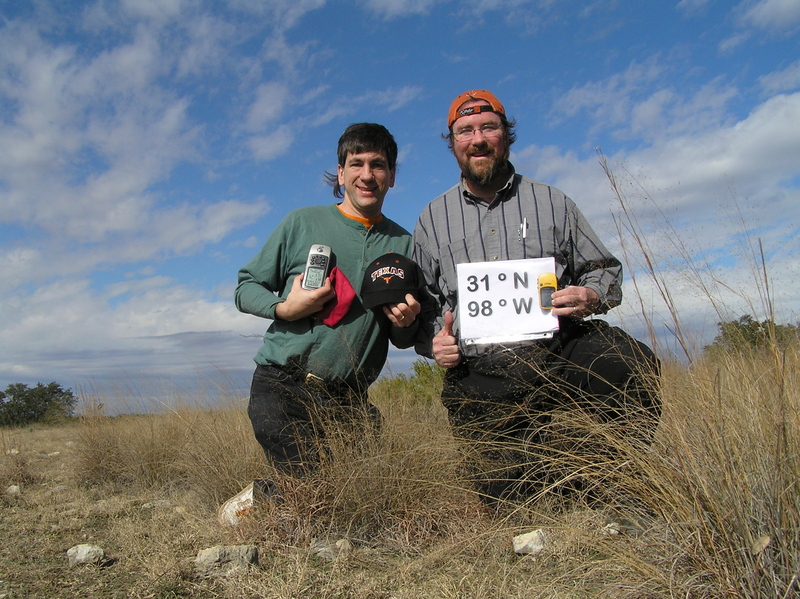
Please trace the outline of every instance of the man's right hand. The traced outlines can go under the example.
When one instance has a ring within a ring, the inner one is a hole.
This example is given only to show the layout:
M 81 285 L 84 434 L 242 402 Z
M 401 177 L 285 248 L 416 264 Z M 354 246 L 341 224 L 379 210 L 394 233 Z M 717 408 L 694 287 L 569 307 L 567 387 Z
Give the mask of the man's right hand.
M 433 339 L 432 345 L 433 357 L 438 365 L 445 368 L 450 368 L 456 366 L 461 360 L 461 355 L 458 347 L 456 338 L 453 334 L 452 330 L 454 318 L 451 311 L 444 312 L 444 326 L 440 331 Z
M 336 296 L 330 278 L 326 278 L 323 286 L 315 290 L 306 290 L 301 287 L 304 272 L 294 278 L 290 292 L 285 301 L 276 305 L 275 310 L 276 318 L 287 321 L 293 321 L 310 316 L 320 311 L 327 302 Z

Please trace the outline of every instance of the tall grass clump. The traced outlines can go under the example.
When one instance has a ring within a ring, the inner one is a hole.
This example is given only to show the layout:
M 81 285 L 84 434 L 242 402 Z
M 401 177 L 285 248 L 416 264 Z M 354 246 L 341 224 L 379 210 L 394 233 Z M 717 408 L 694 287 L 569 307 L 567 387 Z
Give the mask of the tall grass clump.
M 195 401 L 188 407 L 179 406 L 159 414 L 124 415 L 112 417 L 105 416 L 96 397 L 84 397 L 84 413 L 81 417 L 78 477 L 86 485 L 118 485 L 143 489 L 159 489 L 165 492 L 176 489 L 193 489 L 210 505 L 218 503 L 240 490 L 242 482 L 263 475 L 266 462 L 253 436 L 246 414 L 235 404 L 203 408 Z
M 349 538 L 368 543 L 389 545 L 396 551 L 414 551 L 456 533 L 458 529 L 475 520 L 475 514 L 482 509 L 458 473 L 458 460 L 442 407 L 437 400 L 417 394 L 414 384 L 383 378 L 370 392 L 372 403 L 379 407 L 382 415 L 380 426 L 376 427 L 368 409 L 345 421 L 317 415 L 316 425 L 322 439 L 318 463 L 298 477 L 291 477 L 272 470 L 271 475 L 281 492 L 280 502 L 270 505 L 262 515 L 261 530 L 268 538 L 302 544 L 314 539 Z M 431 370 L 423 361 L 414 366 L 416 371 Z
M 798 376 L 798 352 L 796 347 L 779 357 L 766 354 L 734 355 L 701 360 L 686 369 L 673 371 L 658 453 L 651 477 L 658 490 L 654 496 L 684 555 L 679 560 L 720 594 L 747 597 L 786 597 L 798 591 L 797 578 L 800 567 L 800 442 L 800 412 Z
M 647 278 L 661 298 L 671 321 L 669 328 L 684 355 L 685 361 L 666 362 L 661 384 L 664 410 L 652 452 L 634 456 L 648 481 L 648 490 L 639 497 L 661 518 L 667 534 L 663 537 L 664 583 L 674 593 L 676 580 L 683 579 L 677 588 L 692 595 L 749 597 L 791 597 L 800 590 L 800 381 L 798 377 L 800 346 L 784 337 L 765 335 L 757 345 L 702 352 L 693 351 L 692 335 L 671 292 L 672 280 L 659 269 L 659 257 L 652 249 L 652 234 L 645 235 L 624 192 L 602 156 L 601 161 L 622 209 L 618 226 L 627 257 L 638 255 Z M 708 268 L 695 263 L 686 247 L 667 223 L 666 236 L 673 251 L 669 259 L 680 257 L 684 263 L 683 273 L 694 287 L 706 294 L 700 300 L 714 309 L 722 321 L 729 312 L 716 289 L 731 289 Z M 740 297 L 753 311 L 761 309 L 774 322 L 766 261 L 759 241 L 757 252 L 750 252 L 757 298 Z M 649 314 L 644 314 L 651 331 L 655 329 Z

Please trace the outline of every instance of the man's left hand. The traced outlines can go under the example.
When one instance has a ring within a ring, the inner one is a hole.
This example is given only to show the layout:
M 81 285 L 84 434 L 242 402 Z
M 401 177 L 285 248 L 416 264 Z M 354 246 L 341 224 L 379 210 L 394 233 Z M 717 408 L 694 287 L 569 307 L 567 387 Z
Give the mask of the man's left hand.
M 590 288 L 578 286 L 569 286 L 565 288 L 557 291 L 552 294 L 553 312 L 556 316 L 562 316 L 576 318 L 583 318 L 594 313 L 600 304 L 600 300 L 598 294 Z
M 404 328 L 410 326 L 414 321 L 421 308 L 420 303 L 416 300 L 412 294 L 406 294 L 405 303 L 396 303 L 383 306 L 383 310 L 393 325 L 399 328 Z

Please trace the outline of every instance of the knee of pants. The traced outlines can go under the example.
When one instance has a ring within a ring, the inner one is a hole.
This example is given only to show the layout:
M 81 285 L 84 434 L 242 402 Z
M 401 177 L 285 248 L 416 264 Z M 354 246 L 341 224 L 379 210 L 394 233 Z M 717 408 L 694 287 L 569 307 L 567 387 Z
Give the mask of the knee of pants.
M 580 387 L 588 390 L 592 393 L 607 395 L 623 392 L 631 385 L 631 381 L 645 381 L 658 377 L 659 362 L 649 347 L 639 342 L 620 329 L 613 327 L 604 329 L 599 329 L 581 338 L 574 339 L 571 343 L 570 351 L 564 357 L 570 365 L 566 370 L 578 382 Z
M 287 453 L 297 453 L 294 447 L 309 434 L 309 417 L 306 405 L 307 398 L 302 387 L 281 371 L 270 367 L 259 367 L 254 374 L 248 409 L 248 413 L 256 439 L 268 455 L 273 454 L 277 457 L 283 447 Z

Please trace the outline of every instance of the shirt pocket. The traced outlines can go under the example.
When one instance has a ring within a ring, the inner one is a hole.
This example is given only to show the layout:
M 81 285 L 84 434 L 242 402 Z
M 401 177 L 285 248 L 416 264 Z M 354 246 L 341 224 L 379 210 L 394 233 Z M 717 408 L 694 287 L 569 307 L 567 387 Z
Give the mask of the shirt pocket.
M 480 245 L 474 247 L 470 247 L 468 238 L 452 240 L 449 244 L 441 247 L 440 254 L 440 264 L 442 275 L 446 281 L 451 281 L 454 288 L 456 284 L 456 266 L 462 263 L 481 262 L 485 261 L 485 256 Z

